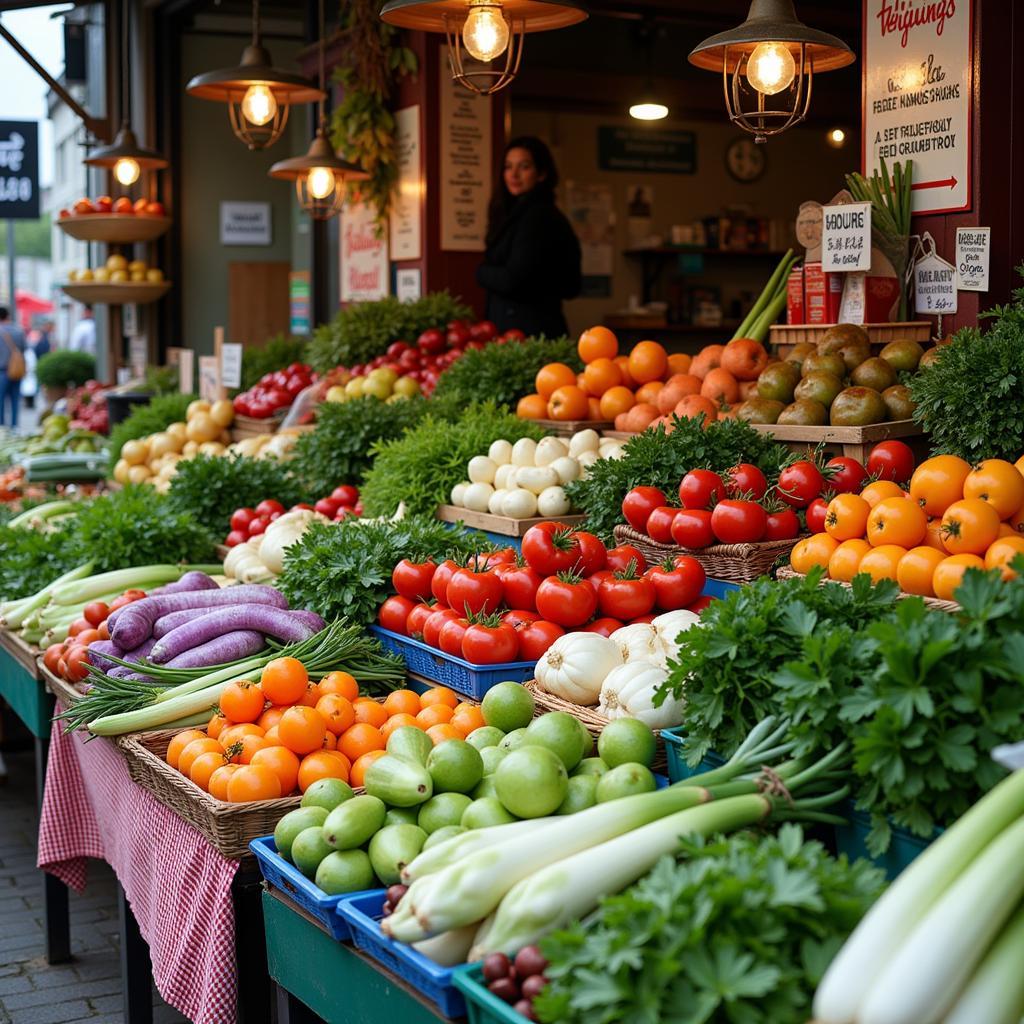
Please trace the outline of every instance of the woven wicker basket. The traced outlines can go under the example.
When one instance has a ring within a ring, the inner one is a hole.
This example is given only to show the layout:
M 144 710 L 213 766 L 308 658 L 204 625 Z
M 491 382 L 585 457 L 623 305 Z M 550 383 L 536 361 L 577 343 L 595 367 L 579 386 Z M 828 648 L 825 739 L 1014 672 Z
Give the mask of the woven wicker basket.
M 536 680 L 530 680 L 523 684 L 534 697 L 536 707 L 539 712 L 561 711 L 569 713 L 579 720 L 596 741 L 605 726 L 609 723 L 610 719 L 600 714 L 595 707 L 582 706 L 567 701 L 542 689 Z M 654 730 L 657 743 L 656 753 L 651 767 L 652 771 L 662 774 L 667 774 L 667 759 L 664 744 L 660 737 L 660 730 Z
M 642 552 L 649 565 L 661 564 L 668 556 L 687 555 L 694 557 L 702 564 L 708 577 L 734 583 L 748 583 L 769 572 L 779 559 L 787 557 L 800 538 L 754 543 L 712 545 L 702 549 L 689 549 L 679 546 L 661 544 L 623 524 L 613 528 L 616 542 L 632 544 Z
M 957 602 L 924 596 L 922 599 L 926 605 L 937 610 L 953 613 L 960 611 L 960 606 Z M 789 566 L 778 568 L 776 575 L 777 579 L 794 578 L 803 578 L 804 574 L 798 573 Z M 845 587 L 850 587 L 850 583 L 823 578 L 818 585 L 822 585 L 827 582 L 838 583 Z M 899 597 L 904 598 L 914 596 L 907 593 L 901 592 Z

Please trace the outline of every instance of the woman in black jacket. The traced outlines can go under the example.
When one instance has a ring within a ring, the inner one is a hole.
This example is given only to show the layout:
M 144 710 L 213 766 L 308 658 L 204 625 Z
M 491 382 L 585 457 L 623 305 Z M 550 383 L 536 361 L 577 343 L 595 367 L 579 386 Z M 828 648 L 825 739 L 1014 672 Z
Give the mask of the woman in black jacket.
M 506 149 L 502 174 L 490 204 L 486 254 L 477 271 L 477 283 L 487 291 L 487 317 L 502 331 L 517 327 L 529 336 L 555 337 L 568 333 L 561 301 L 578 296 L 581 286 L 581 248 L 568 220 L 555 204 L 555 189 L 559 177 L 549 148 L 538 138 L 525 136 L 512 140 Z

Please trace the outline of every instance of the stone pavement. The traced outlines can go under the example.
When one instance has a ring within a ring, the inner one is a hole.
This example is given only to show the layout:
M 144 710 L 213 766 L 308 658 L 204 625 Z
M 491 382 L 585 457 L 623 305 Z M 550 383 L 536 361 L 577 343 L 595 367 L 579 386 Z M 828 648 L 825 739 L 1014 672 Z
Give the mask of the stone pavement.
M 8 773 L 6 784 L 0 786 L 0 1024 L 123 1024 L 116 887 L 113 873 L 104 862 L 89 862 L 88 885 L 83 894 L 70 893 L 72 962 L 50 967 L 43 956 L 42 895 L 41 874 L 36 868 L 37 817 L 33 758 L 31 751 L 4 754 Z M 184 1018 L 161 1000 L 154 987 L 154 1024 L 183 1024 Z

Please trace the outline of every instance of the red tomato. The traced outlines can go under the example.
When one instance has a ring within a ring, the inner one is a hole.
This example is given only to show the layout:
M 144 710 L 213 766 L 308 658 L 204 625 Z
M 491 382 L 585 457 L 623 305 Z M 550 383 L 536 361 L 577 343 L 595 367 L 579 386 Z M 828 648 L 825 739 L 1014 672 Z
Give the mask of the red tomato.
M 132 600 L 125 595 L 121 595 L 113 600 L 108 607 L 111 613 L 126 605 L 132 603 Z
M 523 624 L 516 630 L 518 636 L 519 646 L 519 659 L 526 661 L 535 661 L 542 657 L 550 647 L 565 632 L 558 624 L 541 619 Z
M 609 637 L 614 632 L 625 624 L 619 620 L 611 617 L 602 617 L 595 620 L 586 626 L 582 627 L 582 631 L 593 632 L 605 637 Z
M 435 605 L 434 610 L 423 625 L 423 642 L 432 647 L 438 647 L 440 630 L 447 621 L 459 618 L 458 613 L 447 607 Z
M 614 576 L 614 571 L 610 569 L 603 569 L 587 577 L 596 591 L 599 590 L 600 585 L 603 580 L 613 578 Z
M 693 469 L 685 475 L 679 485 L 679 500 L 684 509 L 707 509 L 716 501 L 726 497 L 724 482 L 718 474 L 704 469 Z
M 469 624 L 466 618 L 457 616 L 446 621 L 440 629 L 438 644 L 441 650 L 456 657 L 462 657 L 462 641 Z
M 837 493 L 859 493 L 867 479 L 867 469 L 858 461 L 850 457 L 838 456 L 827 461 L 825 465 L 825 476 L 830 488 Z
M 54 643 L 47 647 L 43 657 L 43 663 L 47 670 L 56 675 L 58 668 L 58 663 L 64 652 L 64 643 Z
M 873 477 L 900 483 L 909 482 L 915 467 L 914 452 L 902 441 L 884 441 L 872 447 L 867 460 L 867 473 Z
M 824 532 L 828 503 L 823 498 L 819 497 L 814 499 L 805 511 L 805 516 L 808 530 L 812 533 L 820 533 Z
M 231 530 L 246 533 L 249 523 L 257 516 L 255 509 L 248 507 L 244 507 L 235 510 L 232 514 L 230 520 L 230 524 Z
M 225 545 L 228 547 L 233 547 L 245 542 L 248 538 L 247 532 L 240 530 L 231 530 L 227 535 L 225 539 Z
M 447 586 L 453 574 L 460 566 L 457 562 L 449 558 L 438 565 L 434 573 L 431 583 L 431 590 L 435 599 L 442 605 L 447 606 L 446 596 Z
M 598 604 L 602 615 L 625 620 L 631 620 L 649 613 L 654 607 L 656 596 L 655 587 L 650 579 L 638 575 L 637 571 L 626 569 L 615 574 L 612 579 L 603 580 L 598 591 Z
M 462 638 L 462 656 L 465 660 L 475 664 L 495 664 L 514 661 L 519 651 L 519 640 L 516 630 L 511 626 L 504 623 L 489 625 L 484 622 L 477 622 L 468 626 Z
M 680 546 L 690 549 L 698 549 L 714 544 L 715 538 L 711 525 L 712 513 L 706 509 L 683 509 L 678 512 L 672 524 L 671 533 L 673 541 Z
M 598 602 L 597 595 L 589 581 L 573 574 L 563 574 L 563 576 L 550 576 L 543 580 L 537 592 L 537 611 L 547 620 L 564 627 L 577 627 L 588 621 L 594 615 Z
M 826 483 L 817 465 L 809 460 L 798 460 L 781 471 L 776 489 L 783 501 L 796 508 L 805 508 L 820 495 Z
M 541 616 L 536 612 L 523 609 L 513 609 L 506 612 L 501 616 L 502 620 L 517 630 L 521 627 L 537 621 L 541 621 Z
M 651 569 L 645 574 L 653 585 L 655 593 L 655 603 L 660 610 L 667 611 L 685 608 L 700 596 L 706 582 L 706 573 L 700 562 L 690 556 L 679 556 Z
M 392 584 L 397 593 L 412 600 L 426 600 L 432 595 L 431 583 L 436 569 L 435 563 L 429 560 L 422 562 L 415 562 L 409 559 L 402 559 L 395 567 L 392 573 Z
M 410 636 L 422 636 L 426 622 L 434 612 L 434 606 L 425 602 L 421 602 L 414 605 L 408 616 L 406 623 L 406 633 Z
M 80 633 L 94 627 L 84 617 L 80 617 L 72 622 L 68 630 L 68 636 L 71 638 L 75 637 Z
M 727 499 L 718 503 L 712 513 L 712 530 L 719 541 L 726 544 L 759 542 L 764 536 L 767 515 L 763 507 L 755 502 L 735 499 Z
M 581 554 L 573 570 L 589 577 L 594 573 L 604 569 L 607 563 L 607 549 L 601 540 L 594 534 L 584 531 L 576 531 L 572 536 L 579 546 Z
M 768 513 L 766 519 L 765 535 L 764 539 L 768 541 L 792 539 L 798 536 L 800 532 L 800 522 L 795 510 L 790 507 Z
M 109 613 L 109 608 L 107 604 L 101 601 L 96 601 L 86 605 L 83 610 L 83 617 L 94 627 L 98 627 L 107 617 Z
M 670 544 L 672 540 L 671 528 L 676 515 L 681 510 L 668 506 L 659 506 L 652 511 L 647 522 L 647 533 L 654 541 L 664 544 Z
M 75 644 L 63 658 L 65 665 L 64 678 L 73 683 L 84 680 L 88 674 L 88 652 L 86 646 Z
M 516 563 L 518 558 L 518 551 L 513 547 L 506 547 L 479 557 L 482 564 L 492 567 L 500 565 L 507 565 Z
M 270 522 L 268 518 L 258 517 L 251 521 L 247 529 L 247 536 L 250 538 L 261 535 L 265 532 Z
M 724 475 L 727 493 L 731 497 L 744 496 L 759 500 L 763 498 L 768 488 L 768 482 L 762 471 L 755 465 L 748 463 L 740 463 L 727 471 Z
M 143 599 L 147 596 L 146 592 L 140 589 L 130 589 L 125 591 L 123 596 L 127 597 L 131 603 Z
M 378 622 L 384 628 L 406 636 L 406 626 L 409 615 L 416 604 L 407 598 L 397 595 L 386 598 L 378 612 Z
M 716 599 L 711 596 L 704 595 L 699 598 L 686 609 L 699 615 Z
M 329 497 L 343 505 L 354 506 L 359 499 L 359 492 L 355 486 L 347 485 L 340 485 L 333 490 Z
M 314 506 L 315 511 L 331 519 L 333 519 L 340 507 L 340 503 L 329 497 L 319 499 Z
M 635 563 L 637 571 L 642 571 L 646 564 L 646 560 L 642 552 L 633 545 L 625 544 L 607 550 L 607 568 L 613 572 L 626 570 L 631 562 Z
M 427 353 L 432 354 L 436 354 L 445 350 L 445 334 L 440 329 L 432 328 L 422 332 L 417 341 L 418 348 Z
M 525 335 L 523 331 L 513 328 L 505 331 L 501 336 L 506 342 L 515 341 L 521 341 L 525 340 Z
M 536 525 L 528 529 L 522 540 L 522 554 L 527 563 L 542 576 L 549 576 L 568 571 L 579 561 L 581 554 L 580 544 L 575 540 L 572 530 L 560 523 L 549 522 Z
M 274 499 L 265 499 L 259 502 L 255 508 L 256 514 L 268 519 L 273 513 L 283 514 L 286 510 L 282 503 Z
M 488 614 L 494 611 L 501 605 L 503 597 L 503 585 L 497 574 L 488 569 L 477 570 L 467 567 L 458 570 L 453 574 L 446 590 L 445 604 L 463 614 Z
M 622 512 L 630 526 L 635 530 L 642 533 L 646 533 L 648 520 L 652 512 L 660 506 L 666 506 L 666 497 L 662 491 L 656 487 L 640 486 L 634 488 L 627 493 L 622 503 Z
M 527 565 L 515 565 L 504 568 L 501 572 L 501 580 L 504 592 L 505 603 L 513 608 L 524 609 L 534 609 L 536 605 L 536 592 L 544 577 Z

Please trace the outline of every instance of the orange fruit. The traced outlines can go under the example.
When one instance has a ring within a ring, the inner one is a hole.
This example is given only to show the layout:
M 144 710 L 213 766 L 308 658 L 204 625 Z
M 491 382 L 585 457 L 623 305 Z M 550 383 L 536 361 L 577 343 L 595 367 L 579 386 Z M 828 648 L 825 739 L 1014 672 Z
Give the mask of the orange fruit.
M 528 419 L 545 419 L 547 415 L 547 401 L 540 394 L 534 393 L 522 397 L 518 402 L 516 408 L 516 414 L 519 418 Z
M 965 553 L 951 555 L 938 564 L 935 570 L 933 578 L 933 589 L 936 597 L 945 600 L 955 600 L 954 593 L 959 586 L 967 569 L 974 568 L 984 570 L 985 566 L 984 562 L 978 555 Z
M 721 357 L 721 367 L 728 371 L 736 380 L 752 382 L 756 380 L 768 364 L 769 356 L 763 345 L 755 339 L 747 338 L 735 338 L 725 345 Z
M 947 556 L 930 545 L 921 545 L 908 550 L 898 563 L 896 579 L 901 589 L 908 593 L 928 597 L 934 596 L 933 581 L 935 569 Z
M 636 392 L 636 400 L 638 404 L 650 404 L 657 407 L 660 394 L 664 387 L 663 381 L 652 381 L 644 384 L 639 387 Z
M 380 728 L 388 719 L 389 713 L 381 704 L 371 698 L 364 698 L 356 699 L 353 705 L 356 722 L 364 722 Z
M 211 717 L 206 727 L 206 733 L 211 738 L 217 739 L 224 728 L 228 726 L 228 721 L 222 714 L 215 712 Z
M 177 760 L 177 768 L 186 777 L 190 776 L 191 769 L 194 762 L 200 755 L 209 752 L 220 753 L 223 757 L 224 749 L 219 741 L 205 736 L 198 739 L 194 739 L 185 746 Z
M 825 533 L 819 533 L 799 541 L 791 551 L 791 566 L 798 573 L 805 574 L 815 566 L 819 566 L 827 570 L 832 555 L 840 543 Z
M 672 353 L 667 356 L 668 373 L 672 375 L 689 373 L 692 360 L 691 355 L 684 353 Z
M 460 699 L 456 693 L 449 688 L 444 686 L 432 686 L 420 695 L 421 707 L 426 708 L 438 703 L 446 705 L 454 710 L 460 702 Z
M 211 738 L 206 733 L 196 729 L 188 729 L 177 734 L 170 740 L 165 757 L 166 763 L 177 769 L 180 756 L 185 747 L 194 740 Z
M 208 782 L 208 791 L 216 800 L 227 801 L 227 785 L 233 773 L 238 770 L 241 766 L 229 763 L 220 765 L 211 775 Z
M 387 695 L 382 704 L 383 708 L 389 717 L 397 714 L 416 715 L 421 709 L 420 694 L 407 688 L 393 691 Z
M 865 500 L 857 494 L 844 493 L 836 496 L 828 504 L 825 522 L 825 532 L 840 542 L 864 537 L 868 518 L 871 508 Z
M 242 680 L 228 683 L 221 692 L 220 707 L 222 713 L 231 723 L 254 723 L 262 715 L 265 704 L 264 694 L 259 686 L 250 680 Z
M 621 372 L 618 366 L 612 359 L 603 357 L 594 360 L 587 365 L 583 374 L 584 385 L 589 395 L 599 397 L 611 388 L 621 384 L 622 380 Z
M 622 377 L 622 384 L 628 388 L 635 389 L 638 383 L 629 372 L 628 360 L 628 356 L 624 355 L 618 355 L 613 360 L 619 367 Z
M 465 737 L 475 730 L 486 725 L 482 712 L 478 706 L 467 704 L 460 704 L 456 709 L 449 723 Z
M 674 413 L 681 418 L 696 418 L 703 415 L 706 425 L 717 420 L 719 411 L 715 402 L 703 395 L 688 395 L 679 402 L 675 408 Z
M 448 740 L 455 739 L 464 739 L 463 734 L 450 723 L 439 723 L 427 729 L 426 734 L 431 738 L 433 745 L 436 746 Z
M 980 498 L 975 497 L 954 501 L 943 514 L 941 528 L 943 544 L 950 554 L 972 554 L 982 556 L 998 537 L 1000 521 L 999 516 L 994 506 Z
M 623 385 L 617 385 L 603 393 L 599 401 L 600 419 L 614 420 L 620 413 L 628 412 L 634 405 L 636 401 L 634 394 L 629 388 Z
M 281 744 L 300 756 L 322 748 L 326 725 L 324 717 L 315 709 L 300 705 L 287 709 L 276 727 L 279 735 Z
M 380 729 L 380 730 L 386 741 L 395 730 L 404 726 L 409 726 L 417 728 L 423 728 L 413 715 L 402 713 L 392 715 Z
M 588 418 L 591 420 L 600 420 L 604 418 L 601 413 L 600 399 L 592 396 L 588 396 Z
M 278 745 L 264 747 L 253 755 L 251 764 L 263 766 L 270 769 L 278 777 L 282 795 L 290 794 L 295 788 L 300 764 L 300 760 L 296 754 L 284 746 Z
M 872 508 L 884 499 L 904 497 L 904 493 L 900 487 L 892 481 L 878 480 L 869 484 L 862 489 L 860 495 Z
M 1001 459 L 986 459 L 979 463 L 968 475 L 964 481 L 963 488 L 963 498 L 979 498 L 991 504 L 996 510 L 1001 520 L 1009 519 L 1024 506 L 1024 478 L 1013 463 Z
M 585 419 L 589 413 L 588 395 L 577 385 L 573 384 L 557 388 L 550 397 L 548 401 L 548 416 L 552 419 L 562 421 Z
M 356 721 L 356 714 L 351 702 L 337 694 L 328 694 L 321 697 L 316 706 L 316 710 L 324 718 L 328 731 L 336 736 L 341 734 Z
M 300 700 L 305 692 L 309 681 L 307 671 L 299 660 L 291 657 L 281 657 L 273 660 L 266 665 L 262 672 L 260 682 L 263 694 L 273 705 L 290 705 Z
M 277 724 L 284 712 L 288 708 L 272 705 L 265 710 L 256 723 L 260 727 L 267 731 Z
M 570 367 L 563 363 L 548 363 L 538 371 L 535 381 L 536 392 L 547 402 L 559 388 L 566 386 L 576 386 L 577 382 L 576 374 Z
M 861 560 L 872 548 L 867 541 L 862 538 L 854 538 L 842 541 L 831 555 L 828 564 L 828 574 L 831 579 L 849 583 L 858 573 Z
M 318 751 L 309 754 L 302 759 L 298 771 L 297 781 L 299 790 L 304 793 L 315 782 L 325 778 L 338 778 L 348 783 L 350 771 L 350 764 L 348 759 L 339 754 L 329 751 Z
M 374 750 L 366 753 L 359 757 L 352 765 L 350 773 L 349 782 L 353 787 L 360 787 L 364 785 L 366 772 L 372 763 L 385 755 L 385 750 Z
M 1017 530 L 1012 526 L 1010 522 L 1005 521 L 1000 523 L 998 537 L 996 538 L 1011 537 L 1016 537 L 1020 536 Z M 207 730 L 209 733 L 209 728 Z
M 884 499 L 872 508 L 867 517 L 867 539 L 872 546 L 895 545 L 908 549 L 920 545 L 925 538 L 927 526 L 927 517 L 924 510 L 911 498 L 899 497 Z
M 239 768 L 229 779 L 226 789 L 226 794 L 228 802 L 246 802 L 260 800 L 278 799 L 282 794 L 279 777 L 268 767 L 260 764 L 250 764 Z
M 437 704 L 424 708 L 416 717 L 417 722 L 421 728 L 428 729 L 434 725 L 446 723 L 450 722 L 454 716 L 454 710 L 449 706 L 442 704 Z
M 222 730 L 218 738 L 221 744 L 225 747 L 247 735 L 260 736 L 265 736 L 265 731 L 257 725 L 252 723 L 243 723 L 241 724 L 231 725 Z
M 700 351 L 691 361 L 689 372 L 702 379 L 712 370 L 721 366 L 721 361 L 725 346 L 720 344 L 711 344 L 703 347 Z
M 670 414 L 675 408 L 678 403 L 688 396 L 699 394 L 702 383 L 700 379 L 692 375 L 686 374 L 675 374 L 666 381 L 664 386 L 657 394 L 655 404 L 662 415 Z
M 616 335 L 609 329 L 603 326 L 596 326 L 586 329 L 580 336 L 577 346 L 578 353 L 584 364 L 589 364 L 598 359 L 614 359 L 618 352 L 618 343 Z
M 657 342 L 646 340 L 636 344 L 629 354 L 629 371 L 634 380 L 641 384 L 665 378 L 668 368 L 668 356 L 663 346 Z
M 1016 534 L 1012 536 L 999 538 L 989 547 L 984 556 L 985 568 L 991 570 L 1000 568 L 1004 581 L 1016 577 L 1016 571 L 1010 567 L 1010 563 L 1020 554 L 1024 554 L 1024 538 Z
M 712 370 L 704 377 L 700 393 L 704 397 L 709 399 L 719 405 L 724 404 L 732 404 L 739 400 L 739 383 L 732 373 L 721 367 Z
M 928 520 L 925 538 L 923 542 L 924 545 L 931 547 L 945 555 L 949 554 L 942 540 L 942 522 L 940 517 L 933 517 Z
M 907 554 L 907 548 L 894 544 L 883 544 L 873 548 L 862 557 L 859 567 L 859 572 L 868 574 L 874 583 L 884 579 L 897 580 L 897 573 L 900 560 Z
M 359 689 L 358 684 L 354 677 L 347 672 L 341 671 L 334 671 L 323 677 L 318 684 L 320 689 L 321 696 L 329 694 L 338 694 L 353 702 L 359 697 Z
M 941 517 L 949 506 L 964 497 L 964 483 L 971 471 L 969 463 L 955 455 L 939 455 L 925 460 L 915 469 L 910 482 L 910 496 L 921 505 L 927 514 Z
M 315 707 L 322 694 L 319 688 L 319 684 L 311 681 L 307 686 L 305 691 L 300 699 L 297 703 L 310 707 Z
M 325 733 L 322 749 L 331 751 L 335 751 L 337 747 L 337 741 L 338 737 L 329 728 Z
M 353 762 L 364 754 L 374 750 L 383 750 L 387 744 L 385 738 L 379 729 L 367 723 L 356 723 L 339 737 L 338 750 Z
M 251 762 L 252 758 L 257 751 L 264 748 L 267 744 L 265 737 L 246 735 L 235 741 L 225 748 L 225 752 L 233 763 L 247 764 Z
M 206 792 L 209 788 L 209 782 L 214 772 L 226 764 L 225 755 L 221 752 L 209 751 L 196 757 L 191 766 L 189 773 L 190 780 Z
M 268 745 L 278 745 L 280 741 L 279 733 L 276 725 L 273 726 L 265 732 L 264 737 Z

